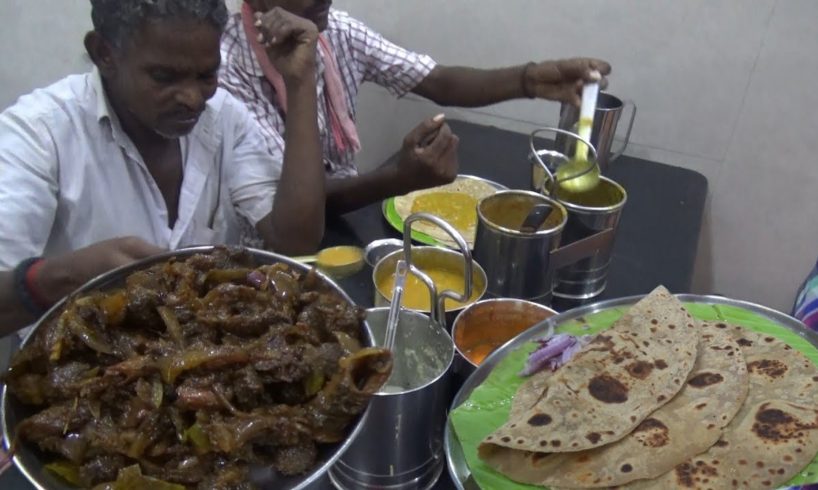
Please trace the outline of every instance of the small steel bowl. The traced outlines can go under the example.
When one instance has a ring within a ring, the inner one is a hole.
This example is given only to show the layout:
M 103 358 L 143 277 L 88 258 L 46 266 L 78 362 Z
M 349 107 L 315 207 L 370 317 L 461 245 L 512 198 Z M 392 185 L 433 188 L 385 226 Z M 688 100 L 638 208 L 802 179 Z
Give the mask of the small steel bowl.
M 520 299 L 504 298 L 481 300 L 468 306 L 457 316 L 452 327 L 452 335 L 456 352 L 453 370 L 459 378 L 465 380 L 490 353 L 529 328 L 558 313 L 554 310 L 540 304 Z
M 413 264 L 422 270 L 432 268 L 436 266 L 454 270 L 463 270 L 465 261 L 464 256 L 459 252 L 435 246 L 413 246 L 411 256 Z M 384 291 L 378 285 L 386 277 L 394 273 L 397 261 L 404 257 L 403 250 L 397 250 L 382 258 L 373 269 L 374 302 L 375 306 L 386 306 L 390 304 L 391 291 Z M 473 291 L 477 292 L 474 302 L 478 301 L 484 296 L 487 286 L 487 279 L 485 271 L 476 261 L 472 261 L 473 266 L 472 275 L 472 281 Z M 466 306 L 459 306 L 455 308 L 447 308 L 445 314 L 447 326 L 451 324 L 455 317 Z M 427 310 L 415 310 L 427 314 L 431 313 Z M 457 292 L 462 292 L 462 288 Z M 438 295 L 442 292 L 438 290 Z

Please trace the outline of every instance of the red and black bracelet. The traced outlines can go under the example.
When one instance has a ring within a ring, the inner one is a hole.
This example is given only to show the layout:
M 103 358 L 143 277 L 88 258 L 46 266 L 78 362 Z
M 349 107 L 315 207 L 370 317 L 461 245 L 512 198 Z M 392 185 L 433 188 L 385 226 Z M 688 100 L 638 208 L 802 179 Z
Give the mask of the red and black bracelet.
M 38 272 L 43 262 L 42 257 L 33 257 L 24 260 L 17 265 L 13 272 L 15 290 L 19 300 L 27 312 L 36 317 L 41 316 L 48 308 L 48 303 L 35 285 L 35 280 Z

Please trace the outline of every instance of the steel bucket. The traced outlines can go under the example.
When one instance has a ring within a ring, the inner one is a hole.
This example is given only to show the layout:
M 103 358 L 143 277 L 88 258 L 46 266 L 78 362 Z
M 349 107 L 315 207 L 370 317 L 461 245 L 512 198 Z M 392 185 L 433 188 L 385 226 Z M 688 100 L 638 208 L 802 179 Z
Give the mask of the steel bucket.
M 558 247 L 563 229 L 567 220 L 567 211 L 560 203 L 553 199 L 533 192 L 517 191 L 502 191 L 481 200 L 477 207 L 478 220 L 474 250 L 475 259 L 485 265 L 488 293 L 493 296 L 526 299 L 547 304 L 551 299 L 554 281 L 553 270 L 550 266 L 551 252 Z M 533 207 L 540 204 L 546 204 L 552 206 L 551 214 L 538 231 L 532 233 L 519 231 L 520 226 Z M 559 213 L 556 219 L 552 218 L 555 212 Z
M 607 92 L 600 92 L 598 96 L 590 142 L 597 151 L 598 155 L 597 161 L 601 171 L 606 172 L 610 163 L 620 156 L 627 148 L 635 119 L 637 108 L 633 101 L 625 101 Z M 558 127 L 564 130 L 575 132 L 579 117 L 579 108 L 571 104 L 563 103 L 561 106 Z M 612 151 L 613 142 L 615 138 L 618 123 L 626 106 L 632 106 L 631 114 L 625 136 L 619 149 Z M 573 139 L 567 138 L 562 134 L 557 134 L 555 142 L 555 149 L 565 154 L 573 154 L 572 148 L 575 143 Z
M 604 234 L 608 237 L 593 253 L 557 270 L 553 296 L 571 300 L 586 300 L 602 293 L 606 287 L 608 271 L 612 253 L 613 241 L 619 222 L 622 210 L 627 200 L 627 193 L 621 185 L 606 177 L 601 177 L 597 187 L 585 193 L 574 195 L 561 195 L 559 191 L 556 197 L 568 211 L 568 219 L 562 234 L 562 243 L 568 245 L 585 241 Z
M 444 327 L 421 313 L 403 309 L 400 314 L 393 355 L 393 372 L 386 386 L 371 399 L 368 420 L 357 437 L 329 472 L 330 479 L 338 489 L 373 489 L 410 490 L 431 488 L 438 480 L 445 465 L 443 438 L 450 395 L 450 367 L 455 354 L 451 338 Z M 378 344 L 383 344 L 389 308 L 374 308 L 367 311 L 367 322 Z

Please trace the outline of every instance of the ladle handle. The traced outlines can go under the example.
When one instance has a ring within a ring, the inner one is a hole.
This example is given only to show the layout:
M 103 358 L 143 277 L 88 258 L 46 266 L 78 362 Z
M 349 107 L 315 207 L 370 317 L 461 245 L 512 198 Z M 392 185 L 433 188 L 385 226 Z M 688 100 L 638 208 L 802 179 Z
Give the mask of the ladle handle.
M 529 145 L 531 153 L 536 162 L 545 172 L 547 177 L 541 190 L 544 195 L 549 195 L 547 183 L 550 180 L 554 185 L 558 183 L 554 174 L 548 167 L 541 157 L 543 155 L 562 159 L 565 163 L 571 159 L 559 150 L 537 149 L 535 143 L 535 138 L 541 133 L 546 132 L 550 132 L 567 136 L 583 143 L 587 146 L 592 159 L 596 166 L 597 158 L 597 153 L 595 148 L 589 140 L 581 137 L 577 134 L 567 130 L 551 127 L 542 127 L 534 130 L 529 136 Z M 593 169 L 593 165 L 579 175 L 570 177 L 575 178 L 584 174 Z
M 409 264 L 409 272 L 417 277 L 426 286 L 429 291 L 430 297 L 430 318 L 439 325 L 444 328 L 446 327 L 445 314 L 445 310 L 441 310 L 438 303 L 438 295 L 436 287 L 432 279 L 420 269 L 413 265 Z
M 400 316 L 403 293 L 408 272 L 409 272 L 406 261 L 402 260 L 398 260 L 396 265 L 395 280 L 390 307 L 388 314 L 386 328 L 386 333 L 384 343 L 384 347 L 390 351 L 394 350 L 394 346 L 397 327 Z
M 445 299 L 449 298 L 462 303 L 466 303 L 472 294 L 473 288 L 473 261 L 470 249 L 466 241 L 460 233 L 446 221 L 430 213 L 416 213 L 409 216 L 404 223 L 404 258 L 409 265 L 412 266 L 411 256 L 412 252 L 411 233 L 411 228 L 412 224 L 418 221 L 427 221 L 439 227 L 447 233 L 457 244 L 464 259 L 465 264 L 464 277 L 464 290 L 463 295 L 452 290 L 444 290 L 439 293 L 437 299 L 438 314 L 441 318 L 445 318 Z M 445 325 L 445 321 L 441 324 Z

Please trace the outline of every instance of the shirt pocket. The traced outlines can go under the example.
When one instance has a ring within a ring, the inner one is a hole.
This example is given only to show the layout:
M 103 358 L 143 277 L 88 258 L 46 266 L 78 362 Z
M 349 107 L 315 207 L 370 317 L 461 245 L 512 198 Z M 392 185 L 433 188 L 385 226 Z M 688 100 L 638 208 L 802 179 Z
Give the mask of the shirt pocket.
M 185 246 L 208 245 L 235 245 L 239 242 L 235 222 L 230 218 L 231 213 L 227 212 L 223 208 L 216 211 L 211 224 L 204 221 L 194 221 L 191 226 L 184 240 Z

